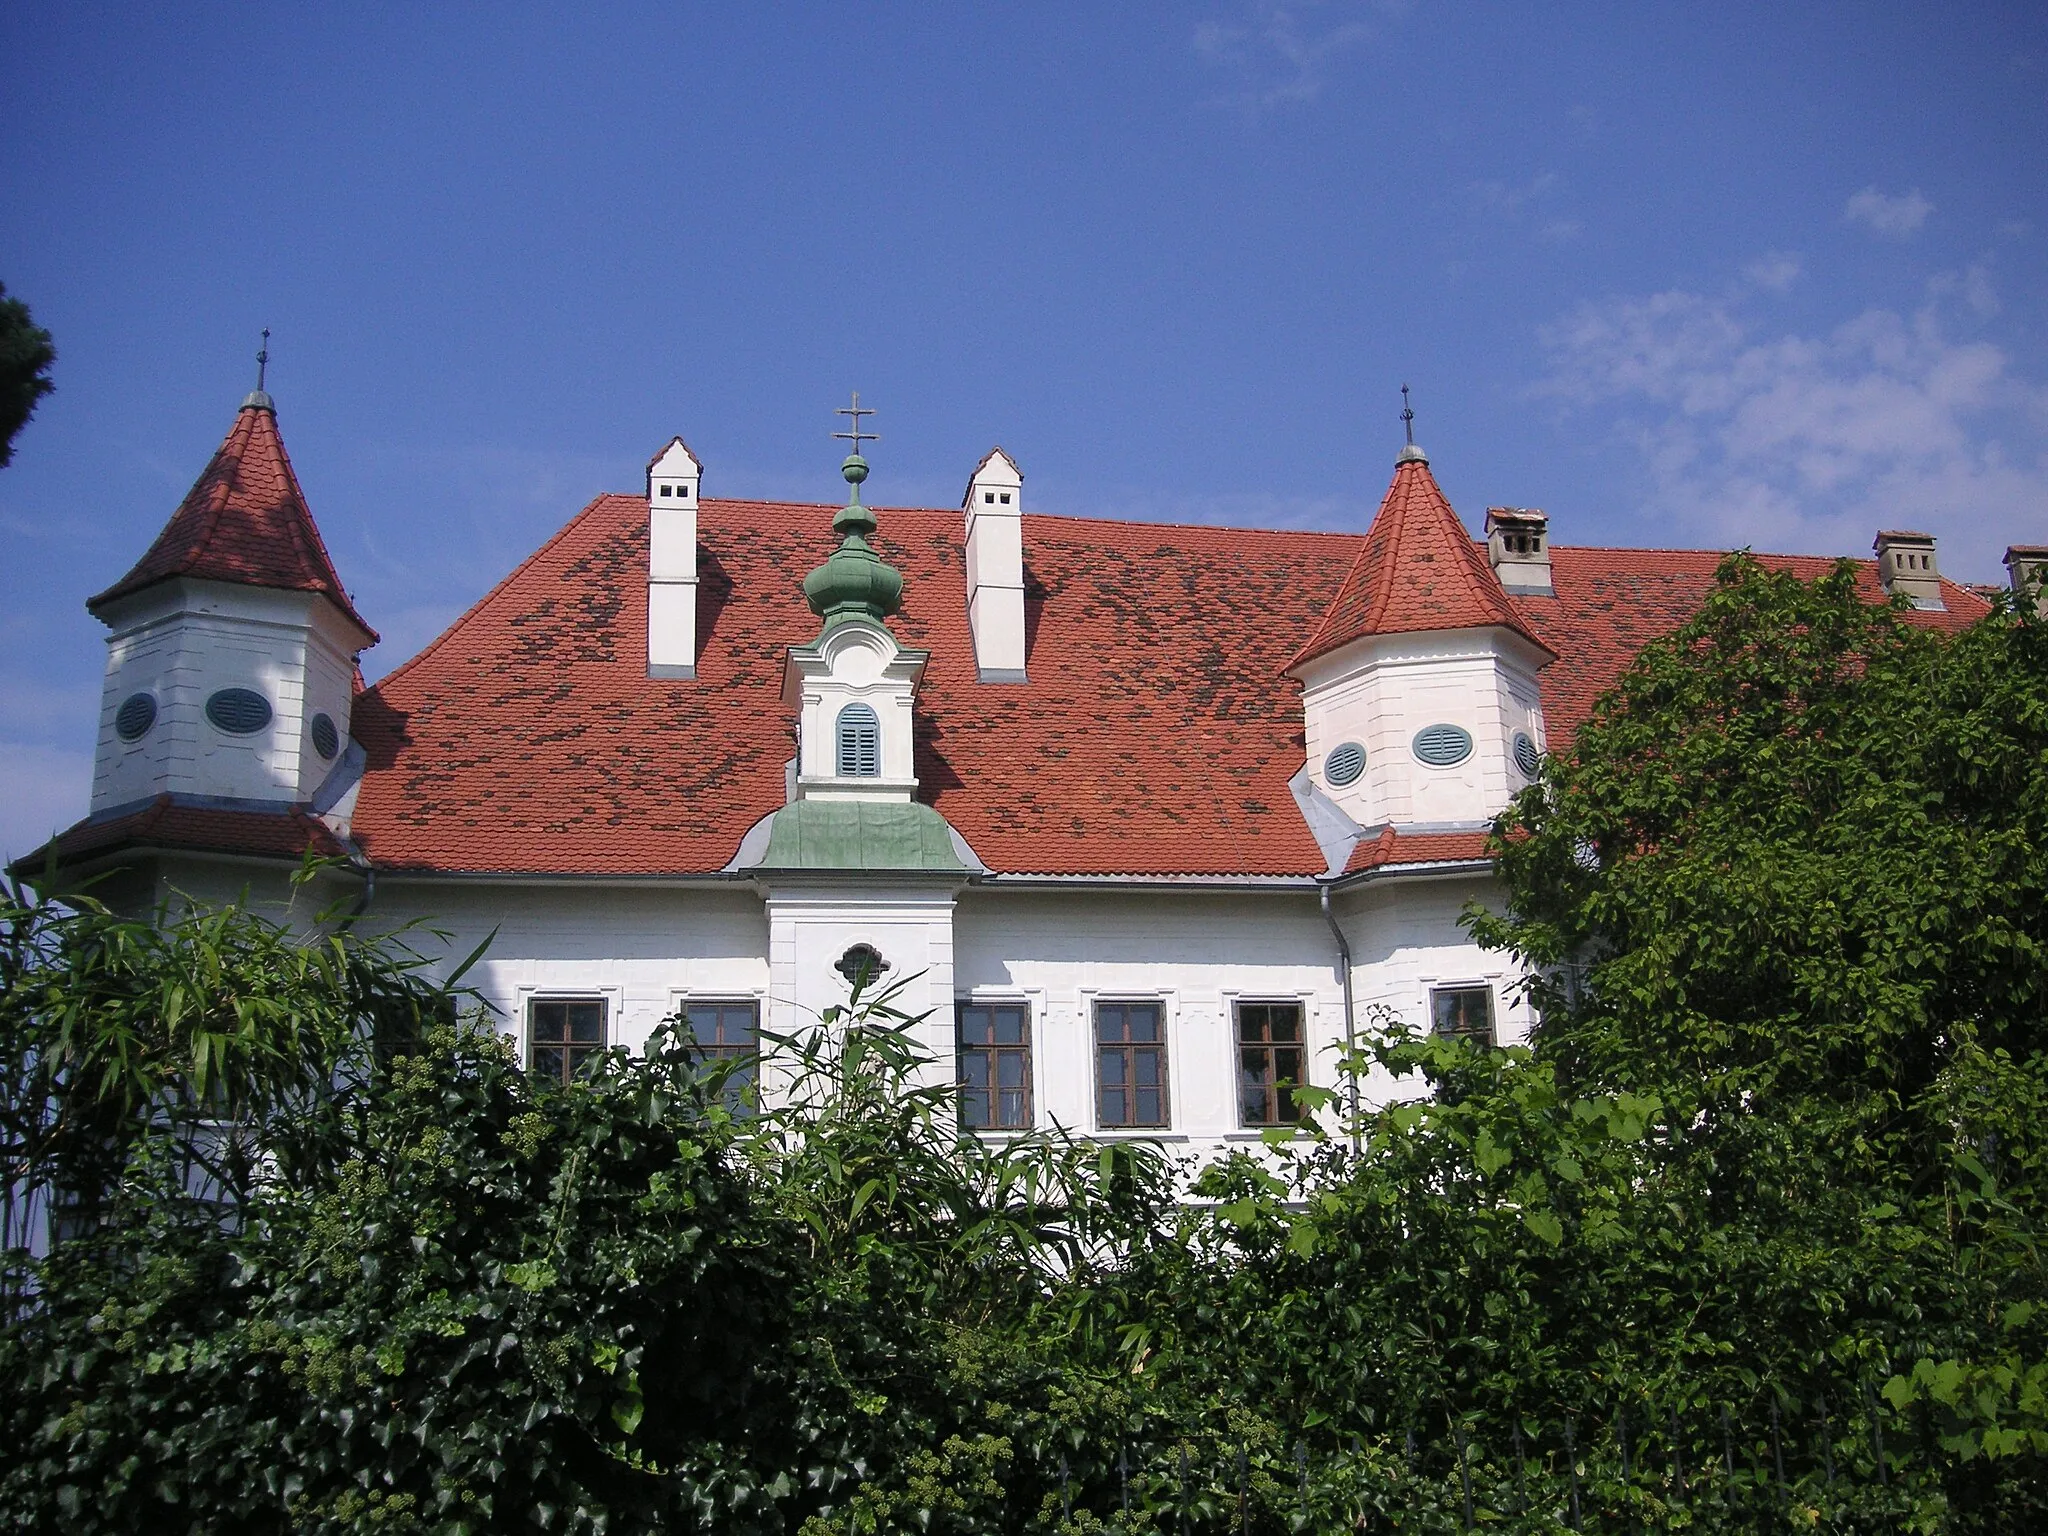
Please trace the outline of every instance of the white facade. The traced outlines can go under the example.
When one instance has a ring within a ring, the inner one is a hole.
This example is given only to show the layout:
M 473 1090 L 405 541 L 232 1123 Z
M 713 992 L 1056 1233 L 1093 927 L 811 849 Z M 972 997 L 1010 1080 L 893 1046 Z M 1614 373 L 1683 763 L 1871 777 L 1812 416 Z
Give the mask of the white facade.
M 851 620 L 828 628 L 813 645 L 791 647 L 785 676 L 784 701 L 799 711 L 799 753 L 793 797 L 910 801 L 916 790 L 912 725 L 915 686 L 929 657 L 926 652 L 901 647 L 886 626 Z M 841 716 L 851 704 L 873 709 L 879 728 L 879 772 L 854 776 L 842 774 L 837 759 Z
M 1146 1138 L 1203 1157 L 1261 1137 L 1239 1112 L 1237 1008 L 1246 1002 L 1299 1004 L 1313 1085 L 1336 1088 L 1345 1031 L 1341 970 L 1311 882 L 1170 889 L 1081 881 L 911 883 L 752 880 L 562 885 L 421 879 L 381 881 L 373 914 L 385 925 L 420 919 L 445 933 L 445 954 L 460 959 L 497 929 L 489 952 L 467 978 L 493 1008 L 499 1027 L 518 1038 L 535 1000 L 590 997 L 605 1001 L 608 1042 L 640 1050 L 658 1024 L 695 1002 L 752 1003 L 769 1032 L 797 1034 L 849 995 L 835 964 L 853 945 L 870 944 L 890 966 L 881 983 L 907 982 L 895 1005 L 926 1020 L 917 1034 L 937 1082 L 954 1080 L 956 1007 L 969 1003 L 1019 1003 L 1028 1008 L 1032 1126 L 1086 1136 Z M 1432 877 L 1407 875 L 1362 884 L 1336 898 L 1335 911 L 1350 944 L 1358 1024 L 1376 1028 L 1381 1010 L 1426 1031 L 1433 990 L 1486 988 L 1502 1044 L 1525 1041 L 1533 1021 L 1508 957 L 1481 949 L 1459 930 L 1466 903 L 1491 897 L 1491 878 L 1471 871 Z M 1165 1127 L 1123 1131 L 1101 1123 L 1094 1025 L 1099 1002 L 1157 1002 L 1162 1006 L 1168 1095 Z M 1369 1077 L 1361 1086 L 1366 1103 L 1384 1102 L 1418 1086 Z M 778 1091 L 772 1056 L 765 1091 Z
M 96 816 L 167 793 L 199 799 L 288 805 L 316 800 L 324 784 L 347 767 L 355 656 L 369 638 L 322 595 L 180 578 L 161 582 L 109 604 L 100 614 L 110 630 L 91 808 Z M 263 701 L 269 717 L 248 731 L 222 727 L 248 721 L 228 707 L 207 705 L 228 690 L 245 690 Z M 123 729 L 123 707 L 147 699 L 148 726 L 132 735 Z
M 1524 734 L 1538 755 L 1546 748 L 1536 670 L 1544 657 L 1513 632 L 1495 627 L 1364 637 L 1301 666 L 1308 768 L 1318 787 L 1361 827 L 1389 824 L 1404 828 L 1478 827 L 1498 814 L 1531 777 L 1517 761 L 1516 737 Z M 1470 749 L 1458 761 L 1434 762 L 1421 733 L 1445 725 L 1465 733 Z M 1344 743 L 1364 748 L 1365 769 L 1350 783 L 1333 782 L 1331 754 Z

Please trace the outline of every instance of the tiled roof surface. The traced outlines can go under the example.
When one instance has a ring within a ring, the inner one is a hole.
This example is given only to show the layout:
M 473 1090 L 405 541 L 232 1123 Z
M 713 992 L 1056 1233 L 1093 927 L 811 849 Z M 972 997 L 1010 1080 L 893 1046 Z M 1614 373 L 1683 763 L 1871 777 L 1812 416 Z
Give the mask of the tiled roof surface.
M 323 823 L 298 808 L 272 813 L 182 805 L 161 794 L 149 805 L 130 814 L 101 821 L 81 821 L 44 846 L 16 861 L 11 869 L 22 878 L 33 879 L 41 872 L 53 844 L 60 865 L 130 848 L 165 848 L 208 851 L 296 860 L 310 850 L 320 857 L 345 857 L 348 851 Z
M 1521 621 L 1481 547 L 1477 547 L 1431 474 L 1426 459 L 1401 461 L 1340 591 L 1295 659 L 1298 665 L 1368 635 L 1503 626 L 1540 645 Z
M 1315 875 L 1326 865 L 1286 785 L 1304 759 L 1299 687 L 1282 674 L 1359 564 L 1361 537 L 1024 516 L 1029 683 L 978 683 L 967 624 L 959 512 L 881 509 L 877 547 L 905 577 L 904 612 L 890 626 L 903 643 L 932 652 L 918 695 L 916 765 L 923 797 L 949 819 L 992 871 L 1042 874 Z M 699 662 L 694 681 L 645 677 L 647 502 L 639 496 L 600 497 L 423 653 L 357 699 L 353 730 L 370 757 L 351 833 L 381 869 L 665 876 L 723 869 L 749 827 L 784 803 L 784 765 L 795 753 L 793 714 L 779 702 L 786 649 L 816 635 L 799 581 L 831 546 L 832 506 L 707 500 L 700 510 Z M 1560 749 L 1639 646 L 1684 621 L 1711 588 L 1716 552 L 1553 549 L 1556 598 L 1512 598 L 1508 618 L 1561 657 L 1542 672 L 1550 747 Z M 1469 834 L 1410 835 L 1354 856 L 1353 868 L 1463 856 Z M 1953 627 L 1983 613 L 1982 601 L 1948 583 L 1949 614 L 1924 617 Z M 1769 560 L 1814 577 L 1829 560 Z M 1467 537 L 1459 558 L 1484 562 L 1483 550 Z
M 1715 569 L 1725 556 L 1715 551 L 1551 547 L 1554 598 L 1516 594 L 1512 599 L 1526 624 L 1559 658 L 1540 673 L 1548 745 L 1554 750 L 1567 746 L 1597 697 L 1613 683 L 1643 645 L 1679 626 L 1695 612 L 1712 588 Z M 1963 627 L 1989 612 L 1989 603 L 1965 586 L 1943 580 L 1947 612 L 1920 612 L 1916 620 L 1947 631 Z M 1812 581 L 1830 572 L 1836 563 L 1829 558 L 1763 555 L 1760 564 Z M 1874 604 L 1886 598 L 1873 561 L 1857 562 L 1859 587 Z
M 244 405 L 218 451 L 144 556 L 121 580 L 88 601 L 92 609 L 169 577 L 186 576 L 254 586 L 323 593 L 375 639 L 354 609 L 326 551 L 283 446 L 273 410 Z
M 918 693 L 916 767 L 923 793 L 994 870 L 1036 873 L 1315 873 L 1325 863 L 1286 786 L 1304 755 L 1298 688 L 1280 672 L 1335 591 L 1358 543 L 1354 536 L 1151 525 L 1026 515 L 1028 684 L 978 683 L 967 621 L 960 512 L 881 509 L 876 547 L 905 577 L 904 610 L 890 625 L 901 642 L 933 653 Z M 784 765 L 794 754 L 794 720 L 779 699 L 786 649 L 817 634 L 799 582 L 831 546 L 831 506 L 706 500 L 700 511 L 699 664 L 691 682 L 645 677 L 646 500 L 608 495 L 591 505 L 430 648 L 357 701 L 353 731 L 370 756 L 351 831 L 380 867 L 644 875 L 719 870 L 752 824 L 784 803 Z
M 1487 857 L 1488 832 L 1482 831 L 1439 833 L 1401 833 L 1387 826 L 1377 836 L 1361 840 L 1353 850 L 1343 873 L 1353 875 L 1382 867 L 1472 861 Z

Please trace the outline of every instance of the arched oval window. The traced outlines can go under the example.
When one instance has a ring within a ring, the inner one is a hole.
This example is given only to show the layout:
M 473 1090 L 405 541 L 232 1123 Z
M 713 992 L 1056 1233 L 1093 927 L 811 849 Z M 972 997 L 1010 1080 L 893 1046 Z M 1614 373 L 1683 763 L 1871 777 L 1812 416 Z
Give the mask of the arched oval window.
M 837 772 L 841 777 L 880 776 L 880 724 L 875 710 L 866 703 L 854 702 L 843 707 L 837 718 Z
M 115 726 L 118 735 L 123 742 L 136 742 L 150 730 L 157 718 L 158 708 L 154 695 L 148 692 L 138 692 L 128 696 L 116 713 Z
M 339 750 L 340 742 L 338 727 L 328 714 L 322 712 L 314 715 L 310 724 L 311 739 L 317 753 L 324 760 L 332 760 Z
M 1417 759 L 1430 766 L 1447 767 L 1462 763 L 1473 751 L 1473 738 L 1464 728 L 1452 724 L 1440 723 L 1428 726 L 1416 734 L 1413 741 L 1413 752 Z
M 271 723 L 273 712 L 269 701 L 261 694 L 244 687 L 232 687 L 219 690 L 210 695 L 205 704 L 205 713 L 209 721 L 222 732 L 234 735 L 250 735 L 262 730 Z

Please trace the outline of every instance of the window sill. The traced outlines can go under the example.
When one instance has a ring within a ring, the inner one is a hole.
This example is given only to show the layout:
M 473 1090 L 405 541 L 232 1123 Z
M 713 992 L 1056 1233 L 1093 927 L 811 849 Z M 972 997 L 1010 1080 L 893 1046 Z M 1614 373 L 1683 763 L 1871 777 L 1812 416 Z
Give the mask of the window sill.
M 1149 1141 L 1167 1143 L 1186 1143 L 1191 1139 L 1187 1133 L 1175 1133 L 1163 1130 L 1136 1130 L 1120 1128 L 1107 1128 L 1085 1133 L 1087 1139 L 1102 1141 Z

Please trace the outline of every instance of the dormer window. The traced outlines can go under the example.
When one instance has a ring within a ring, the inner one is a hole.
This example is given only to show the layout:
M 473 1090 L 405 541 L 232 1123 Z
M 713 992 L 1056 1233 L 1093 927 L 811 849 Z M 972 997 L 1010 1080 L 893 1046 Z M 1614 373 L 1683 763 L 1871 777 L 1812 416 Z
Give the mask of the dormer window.
M 878 716 L 872 707 L 862 702 L 852 702 L 839 712 L 836 725 L 837 771 L 840 777 L 874 777 L 880 775 L 880 726 Z

